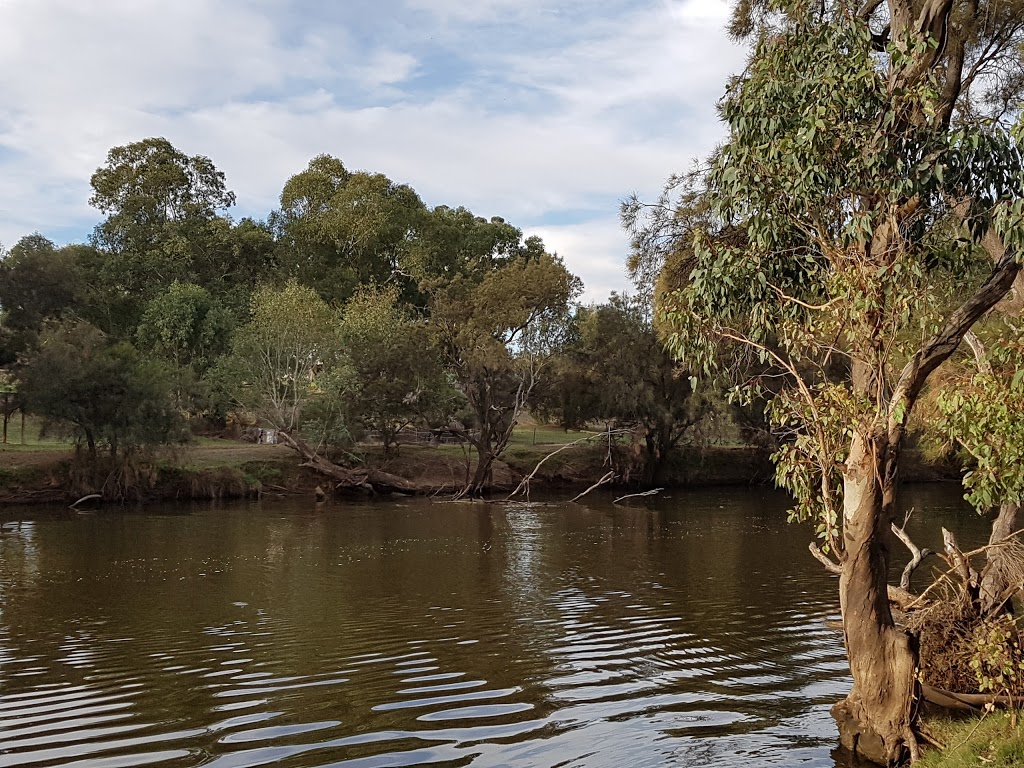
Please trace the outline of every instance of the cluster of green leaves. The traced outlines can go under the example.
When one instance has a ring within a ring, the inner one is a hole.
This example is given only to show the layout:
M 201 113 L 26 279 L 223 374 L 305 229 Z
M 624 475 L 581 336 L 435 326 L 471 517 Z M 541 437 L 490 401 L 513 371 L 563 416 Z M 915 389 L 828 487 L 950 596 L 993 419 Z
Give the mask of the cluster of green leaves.
M 250 321 L 238 329 L 232 338 L 230 353 L 220 360 L 212 377 L 236 404 L 254 413 L 274 427 L 288 431 L 298 430 L 308 409 L 320 403 L 327 422 L 332 423 L 351 384 L 351 369 L 343 353 L 338 314 L 312 289 L 293 280 L 280 289 L 268 287 L 257 290 L 252 298 Z
M 957 380 L 955 386 L 944 388 L 937 401 L 938 418 L 933 426 L 945 439 L 965 452 L 969 469 L 964 478 L 968 501 L 982 514 L 1005 502 L 1024 503 L 1024 406 L 1024 339 L 1012 324 L 1006 323 L 994 331 L 1001 337 L 988 348 L 985 367 L 965 381 Z
M 846 387 L 836 383 L 824 382 L 808 388 L 807 392 L 782 391 L 769 401 L 768 408 L 772 424 L 782 440 L 772 457 L 776 467 L 776 483 L 792 493 L 794 506 L 789 513 L 790 521 L 814 521 L 816 535 L 823 541 L 824 552 L 841 551 L 840 536 L 841 509 L 837 505 L 841 497 L 843 463 L 847 459 L 852 433 L 850 413 L 866 413 L 871 405 L 858 398 Z
M 174 408 L 170 392 L 171 377 L 166 367 L 157 361 L 145 359 L 130 343 L 112 341 L 98 329 L 85 321 L 68 320 L 47 324 L 41 335 L 38 350 L 19 371 L 19 386 L 28 411 L 44 416 L 46 428 L 59 431 L 67 429 L 85 444 L 93 460 L 99 446 L 105 445 L 115 459 L 140 447 L 162 445 L 184 440 L 185 432 L 180 413 Z
M 986 619 L 977 626 L 973 633 L 973 652 L 969 665 L 974 672 L 981 692 L 990 692 L 997 695 L 1010 695 L 1015 697 L 1024 692 L 1024 656 L 1021 652 L 1019 627 L 1012 616 L 1003 614 L 997 617 Z
M 414 424 L 435 428 L 443 427 L 460 408 L 462 399 L 444 367 L 427 323 L 409 307 L 400 303 L 398 286 L 383 288 L 368 286 L 359 289 L 345 306 L 340 328 L 340 342 L 353 369 L 354 381 L 348 404 L 353 420 L 365 429 L 380 432 L 386 455 L 391 455 L 398 432 Z

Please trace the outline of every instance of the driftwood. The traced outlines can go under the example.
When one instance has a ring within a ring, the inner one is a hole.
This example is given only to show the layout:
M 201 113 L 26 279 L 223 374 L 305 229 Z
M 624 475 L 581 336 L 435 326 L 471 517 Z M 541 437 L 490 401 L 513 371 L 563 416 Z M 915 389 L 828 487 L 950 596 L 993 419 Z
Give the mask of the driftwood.
M 925 701 L 943 708 L 955 711 L 976 713 L 988 706 L 1003 707 L 1013 707 L 1019 705 L 1020 701 L 1009 696 L 984 694 L 973 694 L 952 692 L 926 684 L 922 684 L 922 695 Z
M 101 494 L 97 493 L 93 493 L 82 497 L 73 503 L 68 507 L 71 509 L 75 509 L 81 504 L 87 501 L 94 500 L 99 500 L 103 498 Z

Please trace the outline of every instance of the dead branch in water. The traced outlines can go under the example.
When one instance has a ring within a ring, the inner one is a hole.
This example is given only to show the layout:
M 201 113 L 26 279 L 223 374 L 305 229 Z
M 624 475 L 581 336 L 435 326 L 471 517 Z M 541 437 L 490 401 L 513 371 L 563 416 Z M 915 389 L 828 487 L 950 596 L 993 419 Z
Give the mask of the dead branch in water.
M 664 490 L 664 488 L 657 488 L 648 491 L 625 495 L 613 500 L 613 504 L 617 504 L 626 499 L 642 497 L 654 496 Z
M 70 509 L 76 509 L 78 505 L 83 503 L 87 501 L 94 500 L 103 499 L 102 494 L 97 493 L 93 493 L 82 497 L 69 506 Z
M 543 464 L 550 459 L 563 451 L 583 443 L 602 438 L 608 438 L 610 443 L 610 436 L 628 432 L 628 430 L 608 430 L 603 432 L 592 434 L 561 446 L 545 456 L 539 461 L 531 472 L 524 478 L 513 492 L 505 500 L 511 500 L 521 493 L 529 500 L 530 483 L 535 477 Z M 601 484 L 606 481 L 602 478 Z M 590 488 L 587 492 L 594 489 Z
M 616 477 L 616 473 L 614 471 L 610 471 L 597 482 L 573 498 L 569 503 L 574 503 L 588 494 L 592 491 L 602 486 L 603 485 L 613 481 Z

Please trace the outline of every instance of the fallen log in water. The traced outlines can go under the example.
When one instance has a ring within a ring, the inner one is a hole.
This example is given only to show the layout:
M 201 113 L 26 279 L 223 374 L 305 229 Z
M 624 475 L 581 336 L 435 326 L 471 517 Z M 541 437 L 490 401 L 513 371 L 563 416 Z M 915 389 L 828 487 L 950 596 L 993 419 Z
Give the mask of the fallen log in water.
M 302 440 L 282 430 L 278 434 L 283 443 L 294 450 L 305 459 L 303 466 L 309 467 L 334 481 L 337 490 L 345 490 L 368 489 L 375 493 L 384 494 L 396 492 L 410 494 L 417 493 L 418 489 L 414 484 L 398 476 L 380 470 L 369 468 L 350 469 L 333 463 L 317 453 L 314 449 Z

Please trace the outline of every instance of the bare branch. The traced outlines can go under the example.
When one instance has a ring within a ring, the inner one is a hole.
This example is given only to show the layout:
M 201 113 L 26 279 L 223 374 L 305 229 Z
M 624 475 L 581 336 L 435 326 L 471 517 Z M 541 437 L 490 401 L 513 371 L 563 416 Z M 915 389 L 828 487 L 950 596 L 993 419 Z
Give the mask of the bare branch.
M 831 573 L 837 575 L 841 575 L 842 571 L 842 566 L 836 563 L 823 553 L 815 542 L 810 542 L 808 548 L 813 557 L 817 560 Z
M 901 589 L 909 592 L 911 588 L 911 578 L 913 573 L 928 556 L 935 554 L 932 550 L 926 548 L 922 549 L 918 547 L 910 538 L 904 528 L 899 527 L 893 522 L 890 527 L 892 531 L 908 549 L 911 552 L 912 558 L 906 566 L 901 576 L 900 585 Z
M 529 487 L 530 483 L 534 478 L 542 465 L 550 459 L 563 451 L 576 446 L 582 443 L 605 437 L 611 434 L 620 434 L 628 430 L 617 430 L 613 431 L 607 431 L 587 436 L 563 445 L 545 456 L 538 462 L 530 474 L 523 478 L 523 479 L 514 491 L 508 496 L 506 500 L 511 500 L 522 492 L 529 499 Z
M 1021 268 L 1013 248 L 1005 248 L 988 278 L 970 298 L 951 314 L 944 327 L 923 345 L 906 365 L 902 371 L 893 395 L 889 421 L 890 443 L 898 443 L 906 424 L 909 412 L 926 380 L 934 370 L 953 354 L 966 334 L 975 323 L 1010 291 Z
M 613 504 L 618 504 L 624 500 L 632 498 L 654 496 L 664 490 L 663 488 L 658 488 L 639 493 L 629 494 L 620 497 L 613 500 Z
M 570 504 L 576 502 L 594 490 L 614 480 L 616 476 L 615 471 L 609 471 L 597 482 L 570 500 Z

